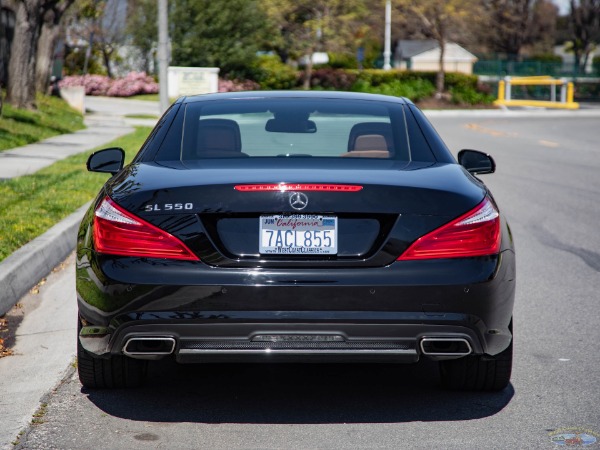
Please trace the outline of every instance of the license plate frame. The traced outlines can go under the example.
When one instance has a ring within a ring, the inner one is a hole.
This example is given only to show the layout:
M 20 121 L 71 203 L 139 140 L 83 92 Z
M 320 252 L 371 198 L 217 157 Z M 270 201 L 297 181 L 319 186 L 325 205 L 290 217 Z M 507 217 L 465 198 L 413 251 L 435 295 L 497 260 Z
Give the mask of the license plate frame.
M 274 214 L 272 215 L 261 215 L 259 219 L 259 253 L 263 255 L 302 255 L 306 256 L 317 255 L 332 256 L 338 253 L 338 216 L 327 214 L 296 214 L 290 215 Z

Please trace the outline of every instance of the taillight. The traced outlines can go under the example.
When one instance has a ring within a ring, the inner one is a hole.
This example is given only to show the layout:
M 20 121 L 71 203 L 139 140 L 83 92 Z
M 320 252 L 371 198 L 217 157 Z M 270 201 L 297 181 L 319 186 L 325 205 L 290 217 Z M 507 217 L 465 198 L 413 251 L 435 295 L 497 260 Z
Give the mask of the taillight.
M 184 243 L 174 236 L 160 229 L 127 211 L 119 206 L 108 197 L 105 197 L 95 212 L 93 223 L 93 234 L 95 249 L 100 253 L 125 256 L 131 256 L 155 258 L 164 258 L 184 260 L 200 260 Z
M 465 214 L 416 240 L 397 260 L 409 260 L 482 256 L 499 253 L 501 240 L 499 213 L 487 196 L 478 206 Z

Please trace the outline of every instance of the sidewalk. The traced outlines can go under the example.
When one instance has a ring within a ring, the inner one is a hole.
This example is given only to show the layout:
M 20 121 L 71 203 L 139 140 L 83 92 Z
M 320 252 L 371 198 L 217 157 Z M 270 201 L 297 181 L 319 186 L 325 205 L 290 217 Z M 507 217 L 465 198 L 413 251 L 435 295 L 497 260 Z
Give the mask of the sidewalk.
M 9 311 L 10 325 L 16 338 L 12 356 L 0 359 L 0 448 L 9 449 L 20 431 L 27 427 L 40 404 L 40 399 L 62 379 L 75 353 L 76 314 L 74 264 L 72 255 L 60 269 L 54 269 L 73 251 L 78 226 L 89 202 L 45 233 L 19 249 L 0 263 L 0 317 Z M 132 125 L 153 125 L 155 121 L 124 118 L 125 114 L 158 114 L 158 104 L 154 102 L 89 98 L 85 100 L 89 110 L 84 119 L 88 129 L 51 138 L 41 142 L 0 153 L 0 178 L 11 178 L 32 173 L 70 155 L 87 151 L 106 144 L 116 138 L 134 131 Z M 48 274 L 47 282 L 37 294 L 27 292 Z M 10 309 L 19 301 L 20 309 Z
M 116 138 L 134 131 L 132 126 L 138 124 L 153 126 L 156 120 L 127 119 L 123 116 L 130 114 L 149 114 L 158 115 L 159 107 L 157 102 L 120 99 L 87 97 L 86 102 L 88 112 L 84 120 L 88 128 L 74 133 L 61 135 L 33 144 L 6 151 L 0 153 L 0 179 L 7 179 L 33 173 L 40 169 L 68 156 L 87 151 L 106 144 Z M 43 277 L 65 258 L 73 250 L 78 224 L 87 208 L 83 207 L 76 212 L 53 227 L 47 232 L 21 248 L 0 263 L 0 317 L 4 314 Z
M 0 153 L 0 179 L 7 179 L 33 173 L 71 155 L 83 152 L 105 144 L 119 137 L 134 131 L 131 125 L 140 122 L 133 119 L 125 119 L 125 114 L 149 114 L 158 115 L 158 103 L 123 99 L 114 99 L 86 97 L 86 106 L 88 110 L 84 121 L 87 128 L 71 134 L 65 134 L 53 137 L 40 142 L 9 150 Z M 154 121 L 148 121 L 152 127 Z

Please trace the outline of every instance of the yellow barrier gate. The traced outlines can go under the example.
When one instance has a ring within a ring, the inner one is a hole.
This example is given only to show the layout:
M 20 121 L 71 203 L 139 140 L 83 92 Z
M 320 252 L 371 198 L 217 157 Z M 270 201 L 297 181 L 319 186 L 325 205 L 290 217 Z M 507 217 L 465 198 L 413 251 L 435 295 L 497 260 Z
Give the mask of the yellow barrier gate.
M 563 79 L 555 79 L 549 76 L 533 76 L 531 77 L 507 77 L 503 80 L 499 81 L 498 92 L 498 98 L 493 104 L 507 106 L 527 106 L 551 108 L 578 109 L 580 105 L 572 100 L 574 95 L 573 83 Z M 550 86 L 551 99 L 549 101 L 545 100 L 513 100 L 511 97 L 511 88 L 516 85 L 535 85 Z M 556 86 L 561 86 L 560 98 L 559 102 L 556 97 Z

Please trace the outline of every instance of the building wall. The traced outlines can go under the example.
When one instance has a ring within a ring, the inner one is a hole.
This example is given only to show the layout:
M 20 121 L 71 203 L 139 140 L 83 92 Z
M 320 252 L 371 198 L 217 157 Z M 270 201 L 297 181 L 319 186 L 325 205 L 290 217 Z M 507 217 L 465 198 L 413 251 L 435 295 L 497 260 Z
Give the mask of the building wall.
M 473 62 L 457 61 L 450 61 L 446 60 L 444 63 L 444 70 L 450 72 L 459 72 L 467 74 L 473 74 Z M 421 71 L 439 71 L 439 61 L 413 60 L 412 70 Z
M 473 66 L 474 62 L 456 61 L 446 61 L 444 64 L 444 70 L 448 72 L 457 72 L 464 73 L 469 75 L 473 73 Z M 433 71 L 437 72 L 439 69 L 439 61 L 413 60 L 410 65 L 410 70 L 421 71 Z M 397 67 L 404 70 L 409 69 L 409 65 L 404 61 Z
M 444 70 L 450 72 L 459 72 L 467 74 L 473 74 L 473 66 L 477 59 L 474 55 L 459 45 L 454 43 L 448 43 L 445 48 L 444 57 Z M 410 69 L 418 71 L 439 71 L 439 64 L 440 52 L 439 47 L 426 51 L 411 57 L 410 62 L 404 61 L 400 63 L 399 68 L 404 69 Z

